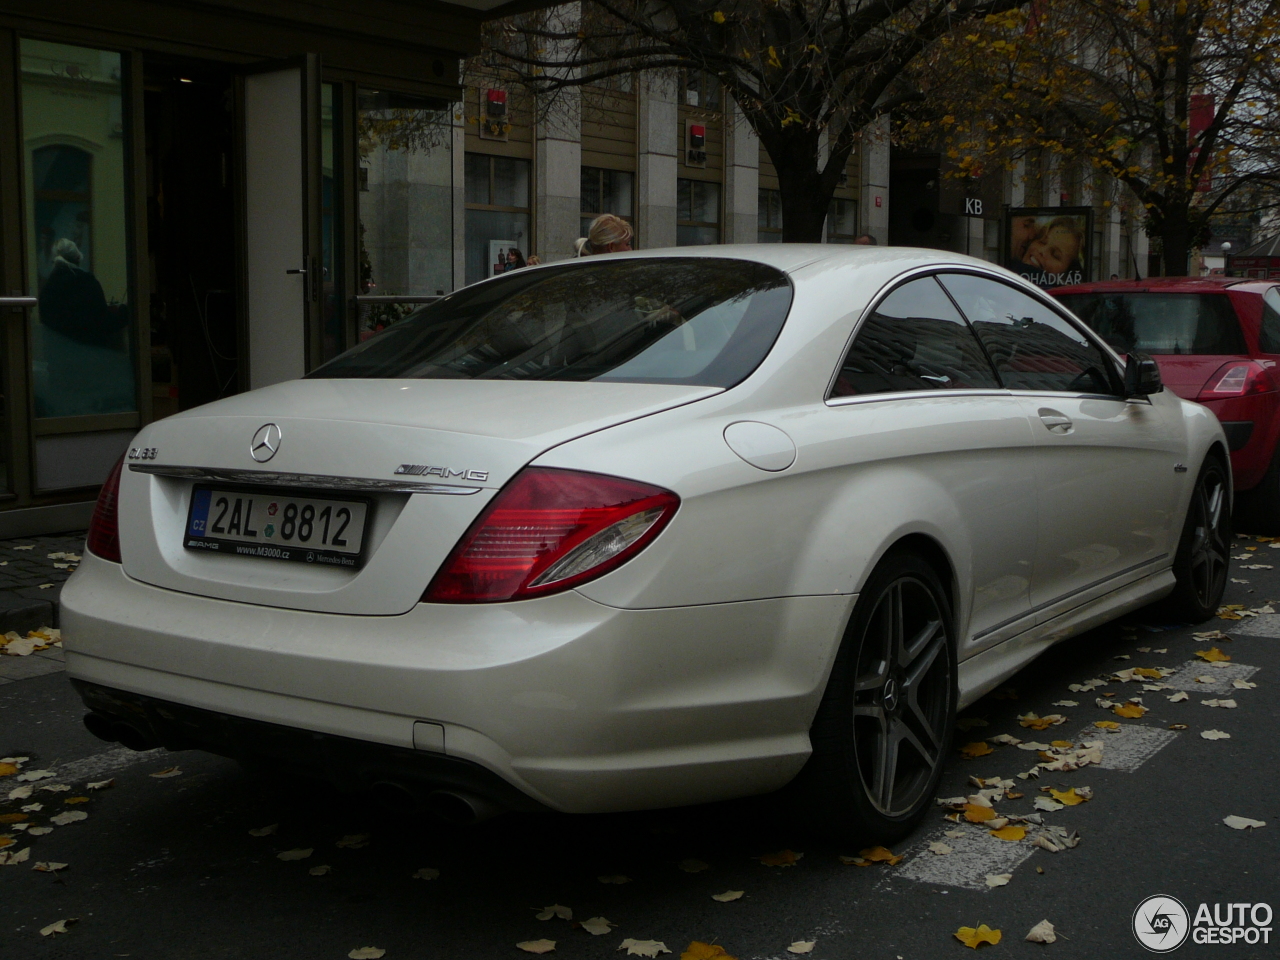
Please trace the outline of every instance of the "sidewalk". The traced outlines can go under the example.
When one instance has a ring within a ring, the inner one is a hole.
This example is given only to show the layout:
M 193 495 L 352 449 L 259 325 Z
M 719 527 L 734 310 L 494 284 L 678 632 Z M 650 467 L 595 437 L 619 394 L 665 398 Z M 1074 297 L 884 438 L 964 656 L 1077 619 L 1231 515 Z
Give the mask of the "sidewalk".
M 59 600 L 62 585 L 76 567 L 84 547 L 84 532 L 76 532 L 52 536 L 40 536 L 0 541 L 0 634 L 12 632 L 25 636 L 29 630 L 58 626 Z M 24 656 L 0 656 L 0 685 L 63 670 L 63 652 L 59 646 Z

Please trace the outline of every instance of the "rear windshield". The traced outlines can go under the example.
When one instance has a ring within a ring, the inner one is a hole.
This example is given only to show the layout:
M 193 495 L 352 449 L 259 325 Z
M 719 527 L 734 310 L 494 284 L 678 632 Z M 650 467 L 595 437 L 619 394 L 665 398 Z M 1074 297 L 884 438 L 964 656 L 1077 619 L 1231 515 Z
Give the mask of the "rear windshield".
M 759 365 L 779 334 L 791 302 L 792 288 L 784 273 L 761 264 L 729 259 L 695 258 L 597 259 L 522 271 L 457 292 L 416 312 L 309 374 L 310 378 L 393 378 L 547 380 L 660 383 L 730 387 L 741 381 Z
M 1065 293 L 1057 295 L 1059 300 L 1120 353 L 1140 352 L 1150 354 L 1247 354 L 1247 349 L 1236 315 L 1226 294 L 1188 294 L 1145 292 L 1128 293 Z

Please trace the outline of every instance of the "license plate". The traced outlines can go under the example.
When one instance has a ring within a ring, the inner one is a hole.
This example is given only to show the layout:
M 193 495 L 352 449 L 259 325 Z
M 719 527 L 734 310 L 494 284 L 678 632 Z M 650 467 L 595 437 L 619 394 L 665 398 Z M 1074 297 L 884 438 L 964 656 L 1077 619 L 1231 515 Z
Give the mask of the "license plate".
M 367 501 L 341 499 L 335 500 L 253 491 L 220 489 L 216 487 L 196 486 L 194 490 L 186 529 L 185 546 L 189 549 L 215 553 L 357 568 L 363 564 L 363 546 L 370 507 Z

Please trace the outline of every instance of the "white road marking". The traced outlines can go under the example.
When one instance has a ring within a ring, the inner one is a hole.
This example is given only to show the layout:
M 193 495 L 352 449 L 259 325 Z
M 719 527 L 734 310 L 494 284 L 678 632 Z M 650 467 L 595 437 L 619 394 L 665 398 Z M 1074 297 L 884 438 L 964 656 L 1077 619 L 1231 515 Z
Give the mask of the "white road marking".
M 1260 668 L 1232 662 L 1217 665 L 1198 660 L 1186 662 L 1174 675 L 1167 677 L 1162 681 L 1177 689 L 1187 690 L 1192 693 L 1217 694 L 1233 694 L 1239 691 L 1232 687 L 1231 681 L 1236 679 L 1247 680 Z M 1214 677 L 1215 683 L 1199 683 L 1196 678 L 1203 676 Z
M 159 758 L 168 752 L 161 748 L 145 751 L 134 751 L 124 747 L 117 747 L 92 756 L 52 767 L 58 780 L 62 782 L 97 779 L 136 764 Z
M 914 846 L 907 859 L 891 876 L 932 884 L 989 892 L 990 888 L 984 878 L 989 874 L 1011 873 L 1037 849 L 1027 840 L 1016 842 L 1003 841 L 990 836 L 987 828 L 966 824 L 958 825 L 948 822 L 945 827 L 933 831 Z M 929 852 L 928 845 L 935 841 L 943 841 L 954 850 L 951 854 L 937 855 Z M 963 837 L 954 838 L 945 836 L 946 832 L 963 830 Z M 1029 833 L 1038 832 L 1038 828 L 1028 824 Z
M 1234 625 L 1224 627 L 1226 633 L 1246 636 L 1276 638 L 1280 638 L 1280 614 L 1263 614 L 1256 617 L 1245 618 Z
M 1103 745 L 1103 760 L 1098 766 L 1103 769 L 1133 772 L 1178 736 L 1175 732 L 1163 728 L 1133 724 L 1122 724 L 1119 730 L 1110 733 L 1091 725 L 1087 726 L 1076 735 L 1075 743 L 1083 741 L 1101 741 Z

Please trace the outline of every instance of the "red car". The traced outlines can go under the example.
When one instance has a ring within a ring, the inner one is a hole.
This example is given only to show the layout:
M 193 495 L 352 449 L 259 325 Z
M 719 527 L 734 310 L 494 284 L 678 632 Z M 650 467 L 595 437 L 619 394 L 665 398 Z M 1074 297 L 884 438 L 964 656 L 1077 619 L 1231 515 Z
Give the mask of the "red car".
M 1259 524 L 1280 528 L 1280 461 L 1277 450 L 1280 420 L 1280 282 L 1221 277 L 1171 278 L 1100 282 L 1055 288 L 1050 292 L 1123 355 L 1133 351 L 1150 354 L 1157 361 L 1164 383 L 1180 397 L 1205 404 L 1219 417 L 1230 445 L 1238 512 Z

